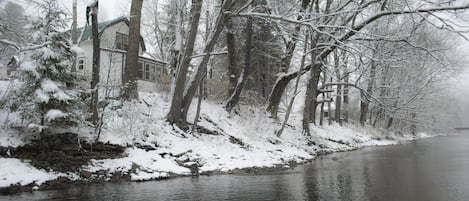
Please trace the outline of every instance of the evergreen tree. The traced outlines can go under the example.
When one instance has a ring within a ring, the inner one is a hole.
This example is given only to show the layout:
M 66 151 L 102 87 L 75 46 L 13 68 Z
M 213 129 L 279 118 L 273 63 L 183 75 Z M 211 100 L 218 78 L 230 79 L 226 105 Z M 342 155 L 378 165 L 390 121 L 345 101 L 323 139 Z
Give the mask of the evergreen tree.
M 66 14 L 60 10 L 59 6 L 55 0 L 46 0 L 36 5 L 42 12 L 42 17 L 37 17 L 33 19 L 28 27 L 30 30 L 30 45 L 19 50 L 20 65 L 18 70 L 19 76 L 12 89 L 6 95 L 2 101 L 1 107 L 7 107 L 11 111 L 19 113 L 24 124 L 31 128 L 37 128 L 42 134 L 45 128 L 52 128 L 60 126 L 73 125 L 79 123 L 81 120 L 79 113 L 80 109 L 77 90 L 73 89 L 77 80 L 75 75 L 71 72 L 74 56 L 70 41 L 64 38 L 64 34 L 60 30 L 66 29 Z

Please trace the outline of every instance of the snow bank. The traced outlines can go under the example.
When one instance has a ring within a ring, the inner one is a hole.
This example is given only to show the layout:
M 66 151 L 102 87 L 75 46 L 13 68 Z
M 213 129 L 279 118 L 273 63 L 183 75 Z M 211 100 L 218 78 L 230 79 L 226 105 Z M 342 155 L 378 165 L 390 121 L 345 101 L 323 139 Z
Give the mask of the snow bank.
M 34 183 L 34 184 L 39 185 L 47 181 L 53 180 L 60 176 L 60 174 L 47 172 L 43 170 L 39 170 L 29 164 L 23 162 L 18 159 L 10 158 L 0 158 L 0 187 L 7 187 L 13 184 L 18 184 L 22 186 Z
M 168 172 L 169 173 L 181 175 L 188 175 L 191 173 L 189 169 L 180 166 L 175 162 L 174 158 L 169 156 L 165 157 L 161 156 L 159 151 L 147 151 L 140 149 L 132 148 L 128 148 L 126 152 L 127 157 L 115 159 L 92 160 L 90 165 L 84 167 L 83 169 L 91 172 L 95 172 L 103 170 L 107 172 L 110 177 L 114 172 L 128 173 L 130 174 L 132 180 L 145 180 L 161 178 L 169 176 Z M 130 172 L 131 168 L 135 168 L 135 172 Z
M 67 116 L 69 115 L 65 113 L 60 110 L 54 109 L 50 109 L 46 114 L 44 118 L 47 122 L 50 122 L 56 119 L 62 118 Z
M 117 144 L 129 147 L 122 158 L 94 160 L 76 172 L 85 171 L 92 173 L 92 177 L 104 174 L 109 178 L 117 173 L 129 175 L 132 180 L 146 180 L 162 178 L 174 175 L 187 175 L 205 173 L 213 171 L 229 172 L 237 169 L 259 167 L 287 167 L 290 162 L 302 163 L 313 159 L 319 153 L 350 150 L 366 146 L 384 145 L 397 143 L 402 140 L 413 139 L 413 136 L 396 138 L 370 129 L 353 126 L 340 126 L 336 124 L 319 127 L 311 126 L 311 136 L 303 136 L 301 126 L 301 114 L 293 113 L 281 137 L 277 137 L 275 133 L 281 126 L 281 120 L 270 119 L 263 109 L 244 106 L 237 108 L 239 114 L 228 114 L 224 109 L 222 104 L 204 101 L 198 125 L 204 128 L 190 134 L 168 124 L 166 120 L 170 99 L 166 94 L 146 92 L 140 94 L 140 101 L 131 103 L 112 102 L 106 107 L 103 117 L 103 127 L 99 141 L 105 143 Z M 57 178 L 57 174 L 36 169 L 16 159 L 2 159 L 0 169 L 1 183 L 0 187 L 18 183 L 24 185 L 34 182 L 39 184 L 45 181 Z M 0 146 L 10 146 L 15 147 L 24 143 L 20 134 L 15 135 L 10 132 L 2 132 L 0 136 Z M 81 137 L 94 141 L 96 136 L 91 136 L 88 132 L 84 132 Z M 189 120 L 194 121 L 195 105 L 189 113 Z M 52 118 L 61 117 L 62 113 L 57 112 L 49 116 Z
M 106 110 L 104 117 L 105 122 L 100 141 L 106 143 L 120 144 L 125 146 L 138 144 L 156 149 L 151 151 L 146 151 L 136 148 L 129 148 L 126 152 L 127 156 L 119 159 L 94 160 L 85 170 L 96 172 L 104 170 L 111 173 L 119 171 L 128 172 L 133 168 L 137 170 L 131 173 L 132 180 L 145 180 L 165 177 L 171 174 L 179 174 L 186 175 L 191 173 L 187 167 L 197 166 L 197 173 L 216 171 L 228 172 L 236 169 L 258 167 L 271 167 L 286 166 L 290 162 L 296 162 L 300 163 L 313 159 L 318 152 L 330 152 L 351 150 L 366 146 L 385 145 L 398 143 L 398 140 L 390 140 L 388 136 L 370 129 L 351 126 L 340 126 L 336 124 L 322 127 L 312 127 L 312 136 L 304 136 L 301 131 L 301 115 L 292 115 L 283 135 L 279 138 L 274 135 L 281 125 L 281 121 L 271 119 L 263 110 L 252 107 L 240 107 L 240 115 L 229 114 L 224 110 L 223 105 L 207 101 L 203 102 L 200 120 L 198 124 L 204 128 L 196 133 L 188 134 L 166 123 L 166 115 L 169 109 L 169 96 L 162 94 L 145 92 L 140 94 L 141 102 L 135 103 L 113 104 L 114 110 Z M 193 120 L 195 111 L 190 111 L 188 120 Z

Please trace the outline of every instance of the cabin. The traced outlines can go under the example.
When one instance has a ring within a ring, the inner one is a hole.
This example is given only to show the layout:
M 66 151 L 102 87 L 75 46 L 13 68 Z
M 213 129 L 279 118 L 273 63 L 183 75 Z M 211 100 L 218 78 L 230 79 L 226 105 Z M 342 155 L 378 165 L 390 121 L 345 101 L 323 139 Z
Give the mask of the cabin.
M 121 90 L 126 57 L 126 52 L 128 44 L 129 28 L 129 21 L 126 17 L 121 17 L 113 20 L 102 22 L 98 24 L 100 41 L 100 88 L 104 88 L 107 90 L 99 90 L 102 92 L 106 91 L 106 97 L 119 97 Z M 146 53 L 146 49 L 143 37 L 141 37 L 140 43 L 138 65 L 138 85 L 139 89 L 151 89 L 158 77 L 163 74 L 167 74 L 165 67 L 166 63 L 158 60 Z M 92 63 L 93 47 L 91 26 L 86 26 L 78 29 L 78 35 L 80 39 L 79 46 L 84 52 L 77 56 L 76 68 L 76 72 L 84 78 L 84 85 L 90 84 L 92 76 Z

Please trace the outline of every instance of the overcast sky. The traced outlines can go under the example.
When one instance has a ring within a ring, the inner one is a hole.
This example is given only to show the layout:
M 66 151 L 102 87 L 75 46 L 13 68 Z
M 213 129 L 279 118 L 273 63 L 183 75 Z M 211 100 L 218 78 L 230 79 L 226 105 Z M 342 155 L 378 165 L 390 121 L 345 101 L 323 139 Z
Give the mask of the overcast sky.
M 113 19 L 120 16 L 128 15 L 130 8 L 130 0 L 100 0 L 99 3 L 99 21 L 104 21 Z M 84 25 L 86 20 L 85 15 L 86 6 L 92 1 L 90 0 L 77 0 L 78 4 L 78 23 L 80 26 Z M 71 14 L 72 10 L 72 4 L 73 0 L 59 0 L 60 4 L 67 9 Z
M 99 21 L 104 21 L 113 19 L 120 16 L 128 15 L 130 8 L 130 0 L 100 0 L 99 3 Z M 78 7 L 77 8 L 78 13 L 77 18 L 78 16 L 78 22 L 79 26 L 83 26 L 86 21 L 85 13 L 86 7 L 93 0 L 77 0 Z M 37 9 L 30 2 L 35 0 L 14 0 L 11 2 L 22 4 L 25 8 L 26 12 L 29 14 L 33 14 Z M 58 0 L 60 5 L 71 15 L 72 11 L 72 6 L 73 0 Z M 0 2 L 5 2 L 9 0 L 0 0 Z

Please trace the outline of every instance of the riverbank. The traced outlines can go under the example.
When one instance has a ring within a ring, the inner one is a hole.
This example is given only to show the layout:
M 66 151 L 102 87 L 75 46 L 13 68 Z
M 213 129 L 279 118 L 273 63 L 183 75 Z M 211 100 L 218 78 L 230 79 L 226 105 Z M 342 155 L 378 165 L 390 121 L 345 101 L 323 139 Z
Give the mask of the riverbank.
M 168 124 L 165 120 L 169 103 L 167 95 L 156 93 L 142 93 L 140 102 L 129 103 L 111 102 L 107 107 L 103 116 L 104 123 L 99 138 L 95 135 L 91 135 L 88 128 L 79 128 L 73 132 L 79 134 L 66 137 L 62 134 L 50 140 L 45 151 L 34 145 L 34 137 L 30 134 L 4 128 L 0 137 L 1 154 L 0 163 L 0 192 L 9 193 L 28 190 L 42 190 L 68 185 L 92 182 L 131 181 L 142 181 L 164 179 L 180 176 L 227 173 L 251 173 L 288 168 L 313 160 L 317 155 L 332 152 L 354 150 L 362 147 L 394 144 L 407 140 L 416 139 L 412 136 L 398 136 L 369 128 L 363 128 L 351 125 L 340 126 L 336 124 L 319 127 L 312 127 L 312 136 L 304 136 L 301 132 L 300 116 L 293 115 L 281 137 L 276 137 L 275 132 L 281 125 L 281 121 L 272 119 L 261 109 L 250 107 L 241 107 L 236 109 L 236 113 L 229 114 L 224 111 L 222 104 L 212 103 L 207 101 L 203 103 L 199 127 L 194 133 L 187 133 Z M 99 142 L 95 147 L 86 144 L 95 141 Z M 192 115 L 188 119 L 195 119 Z M 417 138 L 426 136 L 421 134 Z

